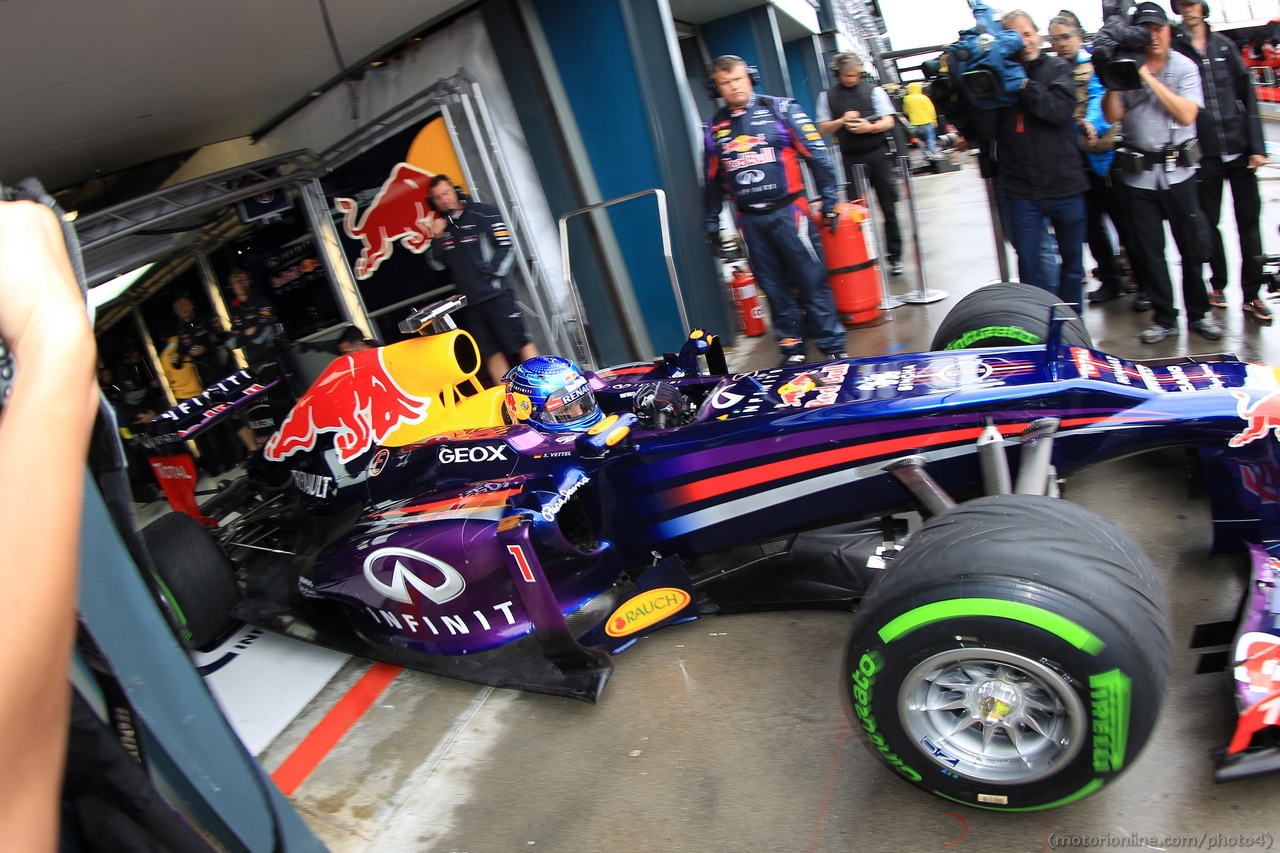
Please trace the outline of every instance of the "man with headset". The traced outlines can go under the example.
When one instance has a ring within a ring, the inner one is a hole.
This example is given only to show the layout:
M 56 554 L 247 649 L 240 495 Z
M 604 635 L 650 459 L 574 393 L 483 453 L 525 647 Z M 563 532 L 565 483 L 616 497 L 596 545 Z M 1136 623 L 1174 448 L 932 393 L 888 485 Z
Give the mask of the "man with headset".
M 729 55 L 718 58 L 712 66 L 713 84 L 726 105 L 703 124 L 705 228 L 714 253 L 720 250 L 720 215 L 726 193 L 738 208 L 738 224 L 755 277 L 767 296 L 776 338 L 785 365 L 806 362 L 805 329 L 824 356 L 846 358 L 844 333 L 826 277 L 826 266 L 820 239 L 811 215 L 798 160 L 805 159 L 821 196 L 823 213 L 832 229 L 837 221 L 835 179 L 820 133 L 795 102 L 753 92 L 755 74 L 740 57 Z M 792 295 L 791 286 L 798 292 L 799 305 Z
M 851 182 L 855 164 L 864 166 L 868 181 L 875 193 L 885 221 L 886 252 L 892 276 L 904 273 L 901 261 L 902 239 L 895 207 L 898 197 L 889 142 L 895 119 L 895 109 L 884 90 L 865 79 L 863 59 L 851 51 L 837 54 L 831 67 L 837 83 L 819 95 L 815 110 L 816 125 L 821 133 L 836 136 L 842 154 L 846 179 Z
M 514 260 L 514 249 L 510 234 L 497 207 L 471 201 L 446 175 L 438 174 L 430 178 L 427 203 L 437 214 L 431 224 L 432 240 L 426 257 L 432 269 L 451 271 L 455 287 L 467 300 L 467 306 L 459 312 L 459 325 L 474 336 L 493 384 L 499 384 L 510 367 L 507 354 L 518 355 L 520 363 L 539 354 L 530 339 L 512 288 L 506 277 Z

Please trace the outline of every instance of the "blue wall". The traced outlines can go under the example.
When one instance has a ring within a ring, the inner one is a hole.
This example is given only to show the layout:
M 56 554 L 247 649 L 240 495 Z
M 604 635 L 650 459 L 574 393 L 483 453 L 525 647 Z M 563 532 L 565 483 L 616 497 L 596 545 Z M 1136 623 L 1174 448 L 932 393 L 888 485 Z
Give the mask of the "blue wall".
M 624 24 L 617 0 L 535 0 L 535 5 L 604 200 L 662 185 Z M 610 218 L 654 347 L 660 352 L 677 350 L 684 339 L 663 254 L 655 201 L 651 196 L 610 208 Z M 681 281 L 688 281 L 681 269 Z
M 748 12 L 740 12 L 701 24 L 700 30 L 710 56 L 713 61 L 721 55 L 730 54 L 738 55 L 751 65 L 759 67 L 760 61 Z
M 792 88 L 793 96 L 812 119 L 816 109 L 816 96 L 825 88 L 823 79 L 815 80 L 814 67 L 816 63 L 813 58 L 814 50 L 811 37 L 784 43 L 784 52 Z

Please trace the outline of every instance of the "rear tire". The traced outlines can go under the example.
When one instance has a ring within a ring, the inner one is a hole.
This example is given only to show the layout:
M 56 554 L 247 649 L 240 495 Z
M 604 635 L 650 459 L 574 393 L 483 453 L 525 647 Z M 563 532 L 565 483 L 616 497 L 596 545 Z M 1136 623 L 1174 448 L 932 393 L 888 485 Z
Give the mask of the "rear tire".
M 236 624 L 229 611 L 241 600 L 241 591 L 236 579 L 234 567 L 217 543 L 198 521 L 181 512 L 174 512 L 162 517 L 141 531 L 156 568 L 161 583 L 181 626 L 180 640 L 187 648 L 201 648 L 219 638 Z
M 1050 310 L 1060 301 L 1055 295 L 1037 287 L 1015 282 L 998 282 L 980 288 L 968 294 L 951 309 L 935 334 L 930 349 L 935 351 L 991 347 L 1022 346 L 1040 344 L 1048 339 Z M 1065 344 L 1094 348 L 1086 327 L 1072 308 L 1061 305 L 1056 316 L 1067 316 L 1073 318 L 1064 325 L 1062 339 Z
M 957 803 L 1004 811 L 1028 811 L 1062 806 L 1094 793 L 1134 762 L 1155 725 L 1170 667 L 1169 621 L 1164 593 L 1142 550 L 1111 522 L 1077 505 L 1045 497 L 1004 495 L 974 499 L 932 519 L 916 532 L 867 596 L 854 621 L 844 664 L 850 717 L 866 734 L 869 748 L 884 763 L 917 786 Z

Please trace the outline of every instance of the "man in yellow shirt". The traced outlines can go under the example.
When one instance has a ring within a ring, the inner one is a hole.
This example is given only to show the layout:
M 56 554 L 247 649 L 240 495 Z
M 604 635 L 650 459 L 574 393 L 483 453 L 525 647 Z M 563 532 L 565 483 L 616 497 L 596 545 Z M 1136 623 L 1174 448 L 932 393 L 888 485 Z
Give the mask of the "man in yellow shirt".
M 919 82 L 913 82 L 908 85 L 908 92 L 903 101 L 903 108 L 909 122 L 913 127 L 916 136 L 924 145 L 929 157 L 938 157 L 935 126 L 937 122 L 936 110 L 930 98 L 923 94 L 923 85 Z

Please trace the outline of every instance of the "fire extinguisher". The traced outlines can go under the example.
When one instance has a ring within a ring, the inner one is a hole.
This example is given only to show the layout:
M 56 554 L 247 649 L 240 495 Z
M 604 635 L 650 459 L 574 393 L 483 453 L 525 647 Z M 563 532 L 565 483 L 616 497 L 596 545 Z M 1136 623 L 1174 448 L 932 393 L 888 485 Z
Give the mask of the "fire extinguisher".
M 733 269 L 735 273 L 730 283 L 732 294 L 738 310 L 745 335 L 749 337 L 757 337 L 763 335 L 765 331 L 763 309 L 759 301 L 754 276 L 739 265 Z

